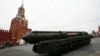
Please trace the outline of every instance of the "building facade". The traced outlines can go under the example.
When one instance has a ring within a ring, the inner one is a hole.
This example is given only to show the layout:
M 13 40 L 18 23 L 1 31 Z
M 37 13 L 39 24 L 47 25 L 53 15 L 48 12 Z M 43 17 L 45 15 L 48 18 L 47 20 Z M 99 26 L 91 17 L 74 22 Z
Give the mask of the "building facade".
M 96 33 L 97 37 L 100 37 L 100 26 L 98 26 L 98 29 Z
M 3 42 L 10 41 L 15 44 L 19 43 L 21 39 L 22 39 L 24 35 L 31 31 L 32 30 L 28 28 L 28 20 L 26 20 L 25 15 L 25 10 L 22 2 L 22 4 L 20 8 L 19 6 L 18 11 L 15 17 L 15 19 L 14 17 L 11 21 L 10 30 L 2 30 L 1 28 L 0 33 L 0 42 Z
M 96 31 L 92 31 L 92 34 L 94 38 L 96 37 L 100 37 L 100 26 L 98 26 L 98 30 Z

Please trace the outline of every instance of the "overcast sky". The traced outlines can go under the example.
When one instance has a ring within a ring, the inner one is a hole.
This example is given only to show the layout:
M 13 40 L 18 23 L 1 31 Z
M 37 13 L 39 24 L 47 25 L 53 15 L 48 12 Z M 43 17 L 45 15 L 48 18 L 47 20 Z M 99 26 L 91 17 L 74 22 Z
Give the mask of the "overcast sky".
M 28 25 L 30 26 L 27 26 L 33 30 L 33 31 L 38 30 L 45 30 L 60 31 L 58 30 L 63 31 L 83 31 L 92 32 L 92 30 L 98 31 L 97 30 L 99 24 L 100 26 L 100 0 L 24 0 L 25 15 L 27 20 L 28 20 Z M 11 21 L 16 15 L 19 7 L 21 6 L 22 2 L 22 0 L 0 0 L 0 29 L 5 29 L 9 30 Z

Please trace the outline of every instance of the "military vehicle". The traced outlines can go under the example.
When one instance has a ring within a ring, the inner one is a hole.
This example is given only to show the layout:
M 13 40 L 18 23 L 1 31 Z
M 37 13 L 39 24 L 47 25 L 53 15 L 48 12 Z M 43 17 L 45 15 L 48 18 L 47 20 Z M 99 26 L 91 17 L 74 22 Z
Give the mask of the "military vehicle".
M 88 35 L 88 33 L 87 32 L 83 32 L 82 30 L 82 32 L 78 31 L 34 31 L 32 32 L 31 32 L 25 35 L 23 38 L 25 41 L 31 43 L 29 44 L 34 44 L 33 49 L 34 52 L 36 53 L 43 54 L 48 53 L 50 55 L 59 54 L 59 55 L 65 52 L 67 52 L 71 50 L 79 48 L 86 45 L 90 43 L 91 39 L 92 36 Z

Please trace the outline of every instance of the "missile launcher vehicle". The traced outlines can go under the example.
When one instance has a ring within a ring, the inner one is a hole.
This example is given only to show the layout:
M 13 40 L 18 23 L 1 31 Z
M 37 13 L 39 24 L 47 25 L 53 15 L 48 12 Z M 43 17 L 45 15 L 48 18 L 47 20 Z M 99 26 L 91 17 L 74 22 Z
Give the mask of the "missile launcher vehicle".
M 43 54 L 48 53 L 50 55 L 59 54 L 63 54 L 61 53 L 67 52 L 71 50 L 79 48 L 86 45 L 90 43 L 92 36 L 90 36 L 87 32 L 83 32 L 82 30 L 82 32 L 78 31 L 34 31 L 32 32 L 31 32 L 25 35 L 23 38 L 25 41 L 31 43 L 29 44 L 34 44 L 33 49 L 34 52 L 36 53 Z

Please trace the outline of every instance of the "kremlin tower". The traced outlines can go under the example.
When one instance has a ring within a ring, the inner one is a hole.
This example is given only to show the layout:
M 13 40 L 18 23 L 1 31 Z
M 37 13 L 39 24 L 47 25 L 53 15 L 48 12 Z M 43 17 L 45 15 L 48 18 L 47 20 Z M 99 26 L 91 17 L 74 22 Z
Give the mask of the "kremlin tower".
M 28 28 L 28 22 L 25 17 L 25 10 L 22 2 L 22 4 L 20 8 L 19 6 L 18 11 L 16 15 L 11 21 L 10 30 L 0 30 L 0 37 L 1 37 L 0 40 L 1 38 L 0 42 L 1 42 L 4 41 L 2 42 L 10 41 L 16 44 L 16 43 L 20 43 L 19 42 L 23 37 L 24 35 L 31 31 L 32 30 Z M 1 36 L 5 35 L 5 34 L 3 34 L 1 33 L 6 33 L 6 34 L 7 35 L 3 37 Z M 9 38 L 9 40 L 5 40 L 8 39 Z

